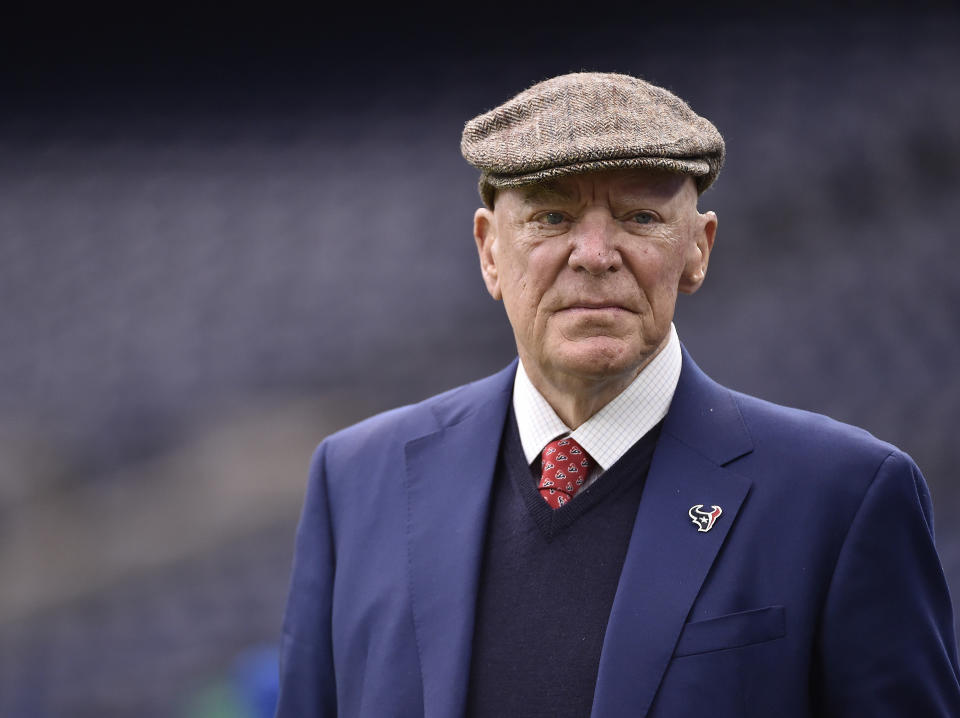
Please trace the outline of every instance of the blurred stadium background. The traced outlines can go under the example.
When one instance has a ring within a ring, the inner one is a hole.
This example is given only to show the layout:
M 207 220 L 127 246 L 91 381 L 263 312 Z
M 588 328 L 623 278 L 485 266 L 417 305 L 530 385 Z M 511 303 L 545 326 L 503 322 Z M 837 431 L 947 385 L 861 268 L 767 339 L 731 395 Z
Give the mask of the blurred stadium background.
M 914 455 L 930 483 L 936 508 L 938 543 L 956 601 L 960 598 L 959 443 L 960 395 L 960 244 L 957 240 L 960 187 L 960 16 L 954 6 L 872 10 L 865 4 L 831 12 L 752 13 L 741 7 L 696 16 L 609 13 L 592 19 L 559 4 L 548 18 L 520 11 L 498 25 L 493 10 L 469 22 L 405 15 L 221 18 L 216 12 L 112 18 L 84 14 L 5 25 L 0 79 L 0 717 L 20 718 L 108 716 L 254 718 L 271 715 L 278 638 L 295 527 L 311 450 L 326 434 L 374 411 L 414 400 L 499 369 L 513 357 L 509 325 L 482 287 L 471 237 L 476 175 L 457 152 L 462 123 L 539 79 L 579 68 L 629 72 L 671 88 L 717 124 L 728 142 L 728 164 L 701 204 L 720 214 L 718 242 L 705 289 L 678 309 L 679 334 L 704 370 L 733 388 L 858 424 Z

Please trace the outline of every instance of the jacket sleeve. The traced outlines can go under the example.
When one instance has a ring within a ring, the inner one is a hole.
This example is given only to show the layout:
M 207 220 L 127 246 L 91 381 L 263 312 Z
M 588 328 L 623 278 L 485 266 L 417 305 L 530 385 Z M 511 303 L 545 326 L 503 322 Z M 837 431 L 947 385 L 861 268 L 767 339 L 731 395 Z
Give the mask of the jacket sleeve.
M 816 715 L 847 718 L 852 716 L 950 718 L 960 716 L 960 684 L 951 600 L 934 542 L 931 502 L 925 481 L 911 458 L 896 450 L 883 461 L 866 492 L 843 543 L 827 594 L 819 632 L 818 660 L 812 675 L 813 696 L 820 709 Z
M 303 509 L 297 531 L 291 581 L 283 628 L 280 651 L 280 674 L 277 718 L 333 718 L 337 715 L 336 694 L 336 681 L 333 662 L 331 636 L 332 591 L 335 572 L 335 560 L 325 474 L 325 444 L 321 444 L 314 455 Z

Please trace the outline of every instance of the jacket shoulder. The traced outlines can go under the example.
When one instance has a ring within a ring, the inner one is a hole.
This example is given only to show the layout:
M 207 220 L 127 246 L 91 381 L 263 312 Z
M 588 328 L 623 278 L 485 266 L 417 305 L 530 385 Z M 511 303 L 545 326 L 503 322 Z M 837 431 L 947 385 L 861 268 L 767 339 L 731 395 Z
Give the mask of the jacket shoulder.
M 753 443 L 753 450 L 737 461 L 734 470 L 751 477 L 760 491 L 772 489 L 776 495 L 781 490 L 794 500 L 801 496 L 835 504 L 832 510 L 856 510 L 881 475 L 890 474 L 908 490 L 917 493 L 928 514 L 929 494 L 920 470 L 909 455 L 890 443 L 879 439 L 866 430 L 817 413 L 783 406 L 737 392 L 731 392 Z
M 820 460 L 833 453 L 881 459 L 899 450 L 893 445 L 876 437 L 865 429 L 840 421 L 819 413 L 785 406 L 735 391 L 729 390 L 739 409 L 745 425 L 756 445 L 763 449 L 781 446 L 783 451 L 789 453 L 812 453 Z
M 516 361 L 493 375 L 451 389 L 418 402 L 381 412 L 328 436 L 321 445 L 335 453 L 342 451 L 353 452 L 386 443 L 403 443 L 457 423 L 487 402 L 504 399 L 502 395 L 511 391 Z

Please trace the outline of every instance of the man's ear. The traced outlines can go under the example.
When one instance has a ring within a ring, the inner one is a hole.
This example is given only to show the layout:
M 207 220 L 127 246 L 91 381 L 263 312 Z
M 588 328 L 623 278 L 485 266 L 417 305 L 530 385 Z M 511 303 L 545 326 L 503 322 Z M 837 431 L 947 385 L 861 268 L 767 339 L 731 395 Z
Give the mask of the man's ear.
M 495 253 L 496 237 L 494 212 L 482 206 L 474 214 L 474 235 L 477 246 L 483 279 L 490 294 L 494 299 L 499 301 L 502 297 L 499 282 Z
M 717 215 L 712 210 L 705 213 L 697 215 L 697 223 L 693 231 L 695 241 L 689 245 L 683 270 L 678 287 L 679 291 L 688 294 L 696 292 L 702 284 L 705 278 L 709 260 L 716 234 L 718 223 Z

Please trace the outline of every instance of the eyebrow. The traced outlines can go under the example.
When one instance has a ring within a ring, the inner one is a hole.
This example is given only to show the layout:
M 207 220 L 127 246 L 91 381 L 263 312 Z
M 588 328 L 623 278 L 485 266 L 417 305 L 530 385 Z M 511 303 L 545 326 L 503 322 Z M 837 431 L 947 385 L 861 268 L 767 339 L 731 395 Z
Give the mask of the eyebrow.
M 538 204 L 543 204 L 558 201 L 570 201 L 575 198 L 575 192 L 554 183 L 538 183 L 536 184 L 522 186 L 518 188 L 522 196 L 523 201 L 527 203 Z

